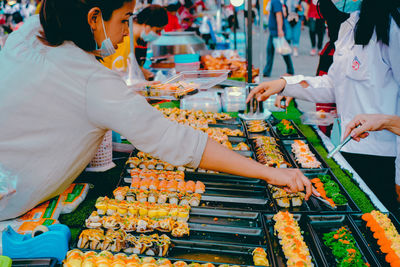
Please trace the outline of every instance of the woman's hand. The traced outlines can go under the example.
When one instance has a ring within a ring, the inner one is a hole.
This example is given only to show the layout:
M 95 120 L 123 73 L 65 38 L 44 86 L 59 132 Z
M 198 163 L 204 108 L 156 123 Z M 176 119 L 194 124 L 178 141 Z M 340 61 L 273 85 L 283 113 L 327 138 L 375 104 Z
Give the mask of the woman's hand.
M 271 169 L 268 173 L 268 177 L 266 180 L 268 183 L 279 186 L 284 187 L 287 192 L 293 192 L 306 191 L 306 195 L 305 199 L 308 200 L 312 193 L 316 196 L 321 196 L 318 192 L 312 185 L 309 179 L 303 175 L 301 171 L 297 169 L 284 169 L 280 168 L 280 169 L 271 168 Z
M 154 73 L 153 73 L 150 71 L 142 67 L 141 69 L 143 73 L 146 80 L 149 80 L 150 78 L 154 78 Z
M 254 97 L 256 97 L 258 101 L 263 101 L 267 99 L 272 95 L 279 93 L 284 89 L 286 85 L 286 81 L 283 79 L 280 79 L 276 80 L 264 82 L 259 85 L 252 90 L 249 94 L 247 98 L 246 102 L 248 102 Z
M 388 120 L 387 115 L 379 114 L 359 114 L 352 119 L 347 125 L 345 130 L 344 137 L 345 139 L 350 133 L 354 140 L 358 141 L 362 138 L 366 138 L 369 134 L 368 131 L 379 131 L 385 129 L 385 124 Z
M 288 107 L 290 103 L 293 99 L 293 97 L 287 97 L 278 95 L 277 97 L 276 95 L 275 106 L 283 109 L 284 109 Z M 284 102 L 284 103 L 281 102 L 285 101 Z

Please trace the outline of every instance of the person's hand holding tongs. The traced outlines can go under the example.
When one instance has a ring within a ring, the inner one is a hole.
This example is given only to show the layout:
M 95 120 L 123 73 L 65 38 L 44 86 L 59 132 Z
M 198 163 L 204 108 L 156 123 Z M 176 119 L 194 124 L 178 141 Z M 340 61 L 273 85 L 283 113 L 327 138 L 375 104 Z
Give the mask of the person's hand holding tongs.
M 327 158 L 330 158 L 334 155 L 341 150 L 341 148 L 345 145 L 351 140 L 355 140 L 359 142 L 361 138 L 365 138 L 370 134 L 367 132 L 369 128 L 366 123 L 364 125 L 362 120 L 361 120 L 356 116 L 352 121 L 347 124 L 344 136 L 344 140 L 334 149 L 328 154 Z

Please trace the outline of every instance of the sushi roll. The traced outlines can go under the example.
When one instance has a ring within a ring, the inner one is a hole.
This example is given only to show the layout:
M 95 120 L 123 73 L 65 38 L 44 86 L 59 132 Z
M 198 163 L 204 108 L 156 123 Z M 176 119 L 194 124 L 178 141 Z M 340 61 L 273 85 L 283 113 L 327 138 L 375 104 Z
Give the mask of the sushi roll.
M 168 186 L 168 181 L 166 180 L 160 180 L 158 187 L 158 190 L 167 190 Z
M 158 162 L 155 167 L 155 170 L 164 170 L 164 163 L 160 162 Z
M 131 232 L 136 230 L 137 220 L 135 217 L 128 216 L 121 219 L 121 229 L 127 232 Z
M 159 267 L 171 267 L 173 266 L 170 260 L 165 258 L 159 258 L 156 263 Z
M 99 197 L 96 201 L 95 206 L 97 209 L 97 213 L 100 215 L 105 215 L 108 209 L 108 200 L 110 200 L 106 197 Z
M 104 231 L 101 229 L 86 229 L 81 232 L 81 233 L 78 240 L 77 247 L 83 249 L 87 249 L 89 248 L 94 249 L 98 249 L 101 247 L 101 243 L 104 239 Z
M 199 263 L 193 263 L 195 262 L 191 263 L 187 266 L 190 267 L 201 267 L 201 264 Z M 230 267 L 228 266 L 230 265 L 226 266 L 224 267 Z
M 148 202 L 153 203 L 155 203 L 157 200 L 158 195 L 157 191 L 153 190 L 150 190 L 149 194 L 148 195 Z
M 293 207 L 298 207 L 302 205 L 303 203 L 303 201 L 304 197 L 298 196 L 294 196 L 296 197 L 292 197 L 292 203 Z
M 120 200 L 124 200 L 126 195 L 129 190 L 129 187 L 127 186 L 123 186 L 125 187 L 117 187 L 113 192 L 113 196 L 114 194 L 115 199 Z
M 199 167 L 198 172 L 202 173 L 206 173 L 207 171 L 207 170 L 200 168 Z
M 255 249 L 254 249 L 252 253 L 253 255 L 253 259 L 254 265 L 259 266 L 269 266 L 269 262 L 267 258 L 267 255 L 264 249 L 260 247 L 259 247 Z
M 170 204 L 177 205 L 179 201 L 178 193 L 174 192 L 170 192 L 169 194 L 168 192 L 168 196 L 169 202 Z
M 173 223 L 173 220 L 170 218 L 165 218 L 167 219 L 163 219 L 158 222 L 157 230 L 161 231 L 162 232 L 171 232 Z
M 189 219 L 190 206 L 178 206 L 178 210 L 177 221 L 182 222 L 187 222 Z
M 136 178 L 132 178 L 131 186 L 129 186 L 133 189 L 138 189 L 140 188 L 141 178 L 137 177 Z
M 175 180 L 169 180 L 167 186 L 167 190 L 172 192 L 176 192 L 177 190 L 178 182 Z
M 147 201 L 148 197 L 148 191 L 142 190 L 140 190 L 136 196 L 137 200 L 141 203 L 143 203 Z
M 194 193 L 195 191 L 195 182 L 190 180 L 186 182 L 186 184 L 185 188 L 187 193 Z
M 137 224 L 137 226 L 136 231 L 140 233 L 143 233 L 148 232 L 149 219 L 147 218 L 140 218 L 142 219 L 138 219 Z
M 118 203 L 117 201 L 119 200 L 113 199 L 109 199 L 108 202 L 106 214 L 110 216 L 117 212 L 118 207 Z
M 157 203 L 159 204 L 163 204 L 167 202 L 168 198 L 168 192 L 166 191 L 160 191 L 158 195 Z
M 93 211 L 89 218 L 85 220 L 85 224 L 87 228 L 91 228 L 93 229 L 100 228 L 102 225 L 102 219 L 98 214 L 96 211 Z
M 122 222 L 121 217 L 117 214 L 109 216 L 107 216 L 103 217 L 103 227 L 107 229 L 116 229 L 120 228 L 121 222 Z
M 189 201 L 191 198 L 191 194 L 184 194 L 180 196 L 179 206 L 180 204 L 180 206 L 189 205 Z
M 173 263 L 173 266 L 176 267 L 187 267 L 188 265 L 186 262 L 182 261 L 177 261 Z
M 150 190 L 157 190 L 159 186 L 159 180 L 157 179 L 152 179 L 150 184 L 149 187 Z
M 177 191 L 181 193 L 187 192 L 186 191 L 186 185 L 185 181 L 179 181 L 177 187 Z
M 289 208 L 290 206 L 290 199 L 286 197 L 281 197 L 283 198 L 276 198 L 277 205 L 283 208 Z
M 197 181 L 195 185 L 195 193 L 203 194 L 205 191 L 205 186 L 203 182 L 199 181 Z
M 140 185 L 140 189 L 143 190 L 148 190 L 151 182 L 152 180 L 148 178 L 144 178 L 146 179 L 142 179 Z
M 137 157 L 130 157 L 127 162 L 128 163 L 129 163 L 131 168 L 137 168 L 137 167 L 141 162 L 142 160 Z
M 182 166 L 178 166 L 177 169 L 179 171 L 186 171 L 186 167 Z
M 157 164 L 157 160 L 153 159 L 148 159 L 150 160 L 147 160 L 145 164 L 147 169 L 151 170 L 155 169 L 155 168 Z
M 134 203 L 128 203 L 128 214 L 131 216 L 137 216 L 138 214 L 139 207 L 138 206 L 136 202 L 132 202 Z
M 201 194 L 195 193 L 193 194 L 192 194 L 189 201 L 189 205 L 195 207 L 195 206 L 199 206 L 200 204 L 201 198 Z
M 126 200 L 129 202 L 133 202 L 136 201 L 136 192 L 138 191 L 131 189 L 127 192 L 126 196 Z
M 139 178 L 141 170 L 136 168 L 134 170 L 133 168 L 130 172 L 131 177 L 134 178 Z

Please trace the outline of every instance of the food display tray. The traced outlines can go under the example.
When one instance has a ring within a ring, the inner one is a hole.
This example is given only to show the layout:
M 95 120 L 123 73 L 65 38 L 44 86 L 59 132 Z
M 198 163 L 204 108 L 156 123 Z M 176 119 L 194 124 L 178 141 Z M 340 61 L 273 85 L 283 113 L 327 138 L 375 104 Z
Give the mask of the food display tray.
M 208 124 L 209 128 L 228 128 L 233 130 L 237 130 L 237 129 L 242 131 L 243 135 L 244 136 L 236 136 L 238 137 L 242 137 L 246 138 L 246 132 L 244 128 L 243 124 L 232 124 L 222 123 L 218 123 L 216 124 Z M 229 135 L 228 135 L 229 137 L 231 136 Z
M 370 229 L 370 228 L 366 226 L 366 222 L 365 221 L 361 219 L 362 214 L 358 214 L 354 214 L 350 216 L 359 231 L 368 244 L 371 250 L 375 256 L 381 264 L 381 266 L 390 266 L 390 265 L 386 260 L 385 258 L 387 254 L 383 253 L 380 248 L 380 247 L 377 242 L 378 240 L 373 237 L 373 233 Z M 400 223 L 397 219 L 392 213 L 388 213 L 388 217 L 391 221 L 399 233 L 400 231 Z
M 308 221 L 309 231 L 312 233 L 313 239 L 318 248 L 319 252 L 322 257 L 323 261 L 323 266 L 336 266 L 336 261 L 332 253 L 330 248 L 325 245 L 322 238 L 324 233 L 338 230 L 341 226 L 346 226 L 350 231 L 357 243 L 357 246 L 363 256 L 363 260 L 367 262 L 372 266 L 382 266 L 379 260 L 375 256 L 371 250 L 368 244 L 356 227 L 352 219 L 347 215 L 308 215 Z
M 169 79 L 166 83 L 173 83 L 180 82 L 195 83 L 199 89 L 208 89 L 226 80 L 228 76 L 229 70 L 201 70 L 197 71 L 183 71 Z
M 13 258 L 12 261 L 12 266 L 15 267 L 34 266 L 46 266 L 53 267 L 58 266 L 58 260 L 55 258 L 23 258 L 25 259 L 19 258 Z
M 207 208 L 214 208 L 240 210 L 263 211 L 275 211 L 275 208 L 271 200 L 269 193 L 266 188 L 267 186 L 266 182 L 258 179 L 247 178 L 238 176 L 218 174 L 213 174 L 193 172 L 185 172 L 185 180 L 201 181 L 205 184 L 206 190 L 201 199 L 200 206 Z M 131 180 L 129 175 L 129 171 L 125 171 L 123 176 L 120 181 L 119 186 L 130 186 Z
M 325 169 L 329 168 L 329 167 L 325 161 L 315 149 L 311 143 L 310 143 L 306 140 L 300 140 L 303 141 L 309 146 L 310 150 L 315 156 L 318 161 L 321 162 L 321 167 L 319 168 L 302 168 L 299 163 L 295 160 L 295 157 L 292 151 L 291 145 L 294 143 L 294 139 L 292 140 L 281 140 L 282 144 L 287 153 L 290 157 L 293 163 L 294 162 L 295 163 L 295 167 L 300 169 L 309 170 L 316 170 Z
M 281 120 L 279 120 L 273 117 L 267 121 L 273 132 L 274 136 L 282 140 L 304 139 L 306 139 L 306 138 L 297 125 L 293 120 L 289 120 L 292 124 L 294 128 L 296 131 L 296 133 L 291 135 L 284 135 L 280 133 L 276 126 Z
M 269 262 L 273 263 L 274 259 L 269 240 L 265 231 L 263 220 L 261 213 L 241 211 L 210 209 L 199 207 L 193 207 L 191 210 L 189 220 L 190 235 L 187 237 L 177 238 L 170 236 L 172 242 L 166 258 L 171 258 L 188 261 L 196 260 L 206 262 L 213 262 L 244 265 L 253 265 L 252 251 L 257 247 L 263 247 L 267 253 Z M 71 249 L 77 248 L 78 239 L 71 243 Z M 169 233 L 158 232 L 160 235 Z M 134 235 L 141 235 L 138 233 L 131 233 Z M 146 234 L 158 233 L 157 231 Z
M 332 172 L 330 169 L 325 169 L 314 171 L 314 172 L 302 169 L 303 173 L 307 178 L 311 179 L 315 178 L 319 175 L 323 175 L 328 174 L 331 178 L 331 179 L 337 183 L 340 189 L 340 193 L 344 196 L 345 196 L 348 202 L 346 205 L 338 205 L 336 210 L 334 210 L 330 208 L 324 203 L 316 199 L 313 200 L 317 201 L 320 207 L 321 208 L 319 212 L 323 214 L 330 213 L 328 214 L 335 213 L 339 214 L 348 213 L 357 213 L 361 212 L 361 210 L 354 201 L 351 197 L 350 195 L 340 182 Z
M 269 239 L 275 256 L 275 265 L 280 267 L 287 266 L 286 263 L 287 262 L 281 246 L 279 242 L 279 238 L 274 234 L 274 227 L 275 221 L 272 219 L 275 214 L 264 214 L 264 226 L 266 230 Z M 313 241 L 312 235 L 308 228 L 306 215 L 302 214 L 293 214 L 295 219 L 297 220 L 300 228 L 302 232 L 302 235 L 306 244 L 309 249 L 312 260 L 314 266 L 324 266 L 323 261 L 318 250 L 318 249 Z

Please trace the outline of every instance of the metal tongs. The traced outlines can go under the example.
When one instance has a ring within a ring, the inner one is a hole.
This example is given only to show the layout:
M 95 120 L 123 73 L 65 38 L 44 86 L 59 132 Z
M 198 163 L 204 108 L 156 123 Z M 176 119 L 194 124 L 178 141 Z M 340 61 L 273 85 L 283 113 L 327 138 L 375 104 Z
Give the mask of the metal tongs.
M 321 202 L 327 206 L 331 209 L 333 210 L 337 210 L 337 206 L 332 206 L 331 203 L 321 197 L 318 197 L 314 195 L 311 196 L 313 197 Z
M 350 133 L 349 136 L 343 141 L 334 149 L 328 154 L 327 158 L 329 158 L 333 157 L 336 153 L 340 151 L 342 147 L 348 143 L 349 141 L 353 139 Z M 359 126 L 356 126 L 357 129 L 360 125 L 357 125 Z
M 264 110 L 262 102 L 258 101 L 256 97 L 253 97 L 247 104 L 247 110 L 249 115 L 258 117 L 259 115 L 264 113 Z M 246 89 L 248 94 L 249 94 L 252 89 L 252 87 L 248 85 Z

